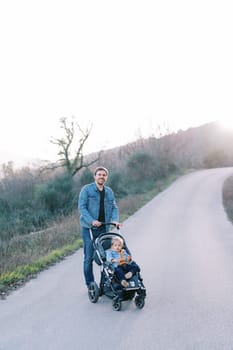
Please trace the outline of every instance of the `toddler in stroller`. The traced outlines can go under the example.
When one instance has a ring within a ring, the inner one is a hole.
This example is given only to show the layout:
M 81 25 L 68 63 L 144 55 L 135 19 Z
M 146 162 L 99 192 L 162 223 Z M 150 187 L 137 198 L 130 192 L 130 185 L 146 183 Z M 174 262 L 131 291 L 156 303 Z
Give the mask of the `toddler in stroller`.
M 121 308 L 122 301 L 135 299 L 134 300 L 136 307 L 140 309 L 144 307 L 146 294 L 146 290 L 140 272 L 139 266 L 132 260 L 132 256 L 122 235 L 115 232 L 108 232 L 100 234 L 94 241 L 91 229 L 90 230 L 90 234 L 92 239 L 94 250 L 94 260 L 100 267 L 100 281 L 99 285 L 95 282 L 91 283 L 88 288 L 88 292 L 89 298 L 92 303 L 96 303 L 101 295 L 105 295 L 112 299 L 112 305 L 114 310 L 119 311 Z
M 136 274 L 136 272 L 140 272 L 140 268 L 139 267 L 132 259 L 131 254 L 130 256 L 124 248 L 123 250 L 123 241 L 120 237 L 116 236 L 115 235 L 112 239 L 111 244 L 111 248 L 106 251 L 106 260 L 111 263 L 112 263 L 116 276 L 121 283 L 122 287 L 129 287 L 129 282 L 128 284 L 127 280 L 131 279 L 134 274 Z

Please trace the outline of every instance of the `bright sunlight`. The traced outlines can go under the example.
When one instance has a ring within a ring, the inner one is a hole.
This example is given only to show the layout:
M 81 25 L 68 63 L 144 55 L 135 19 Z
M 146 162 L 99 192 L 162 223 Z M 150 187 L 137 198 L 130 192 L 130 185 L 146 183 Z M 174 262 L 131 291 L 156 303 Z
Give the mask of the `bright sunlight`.
M 222 119 L 218 121 L 220 126 L 225 129 L 228 129 L 232 130 L 233 128 L 233 117 L 232 119 L 228 118 L 220 118 Z

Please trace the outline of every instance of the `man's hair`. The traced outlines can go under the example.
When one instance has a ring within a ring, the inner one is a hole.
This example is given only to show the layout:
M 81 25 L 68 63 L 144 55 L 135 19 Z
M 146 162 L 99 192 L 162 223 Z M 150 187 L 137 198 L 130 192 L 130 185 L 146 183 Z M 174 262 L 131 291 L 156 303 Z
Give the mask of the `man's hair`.
M 109 174 L 108 169 L 102 166 L 99 166 L 95 169 L 94 174 L 95 175 L 96 175 L 98 171 L 103 170 L 101 171 L 105 171 L 107 175 Z

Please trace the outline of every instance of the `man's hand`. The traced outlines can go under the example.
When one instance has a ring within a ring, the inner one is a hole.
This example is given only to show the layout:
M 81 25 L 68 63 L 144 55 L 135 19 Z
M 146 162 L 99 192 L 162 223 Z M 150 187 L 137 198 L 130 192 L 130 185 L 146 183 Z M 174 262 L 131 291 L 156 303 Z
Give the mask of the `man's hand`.
M 123 225 L 123 224 L 116 221 L 111 222 L 116 225 L 117 229 L 118 228 Z
M 96 227 L 100 227 L 102 224 L 100 221 L 96 220 L 95 219 L 92 223 L 92 226 Z

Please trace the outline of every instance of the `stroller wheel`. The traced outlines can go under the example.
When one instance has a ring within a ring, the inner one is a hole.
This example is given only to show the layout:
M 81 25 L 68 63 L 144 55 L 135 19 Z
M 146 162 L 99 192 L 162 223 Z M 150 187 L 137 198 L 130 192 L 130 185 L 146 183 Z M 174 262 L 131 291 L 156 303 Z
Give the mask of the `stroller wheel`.
M 91 282 L 88 288 L 88 294 L 89 298 L 92 303 L 96 303 L 98 301 L 99 295 L 99 290 L 98 286 L 96 282 Z
M 117 299 L 113 300 L 112 306 L 114 311 L 120 311 L 121 309 L 121 300 L 120 299 Z
M 136 296 L 135 299 L 135 304 L 138 309 L 142 309 L 144 307 L 145 303 L 145 298 L 141 296 Z

